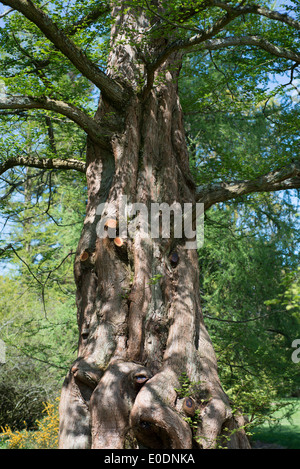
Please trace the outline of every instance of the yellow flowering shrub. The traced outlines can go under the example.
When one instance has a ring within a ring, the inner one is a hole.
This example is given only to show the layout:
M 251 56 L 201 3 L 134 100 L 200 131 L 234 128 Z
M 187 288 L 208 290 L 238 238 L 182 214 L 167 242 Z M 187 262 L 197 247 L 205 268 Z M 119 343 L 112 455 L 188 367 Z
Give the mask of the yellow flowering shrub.
M 36 421 L 38 429 L 35 431 L 28 431 L 27 429 L 20 431 L 13 431 L 7 426 L 2 429 L 1 437 L 7 440 L 6 442 L 8 449 L 54 449 L 58 448 L 58 436 L 59 422 L 58 405 L 59 399 L 57 398 L 54 403 L 44 403 L 44 411 L 46 415 L 43 419 Z
M 4 429 L 2 426 L 1 429 L 2 431 L 1 438 L 7 438 L 7 444 L 9 449 L 24 449 L 28 447 L 24 443 L 28 441 L 28 436 L 29 432 L 27 430 L 17 431 L 13 432 L 9 426 L 5 426 Z

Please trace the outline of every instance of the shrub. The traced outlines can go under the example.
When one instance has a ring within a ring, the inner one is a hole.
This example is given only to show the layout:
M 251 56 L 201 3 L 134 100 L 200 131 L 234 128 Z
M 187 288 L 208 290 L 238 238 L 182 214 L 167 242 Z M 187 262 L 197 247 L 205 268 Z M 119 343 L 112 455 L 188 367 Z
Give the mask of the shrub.
M 14 385 L 11 381 L 7 382 L 0 381 L 0 426 L 7 425 L 13 429 L 34 428 L 36 420 L 40 417 L 43 411 L 43 403 L 46 398 L 46 392 L 41 386 L 31 385 L 28 383 Z
M 2 427 L 2 433 L 1 438 L 6 440 L 7 448 L 10 449 L 58 449 L 58 435 L 59 423 L 58 404 L 59 400 L 58 398 L 52 403 L 44 403 L 44 412 L 47 415 L 42 419 L 36 421 L 37 431 L 32 431 L 25 429 L 20 431 L 18 430 L 14 432 L 9 426 Z

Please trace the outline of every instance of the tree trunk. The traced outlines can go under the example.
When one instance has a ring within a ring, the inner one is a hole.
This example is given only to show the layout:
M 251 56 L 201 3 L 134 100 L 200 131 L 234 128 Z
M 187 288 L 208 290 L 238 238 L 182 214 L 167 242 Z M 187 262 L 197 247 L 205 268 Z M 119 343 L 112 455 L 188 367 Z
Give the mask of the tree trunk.
M 127 42 L 122 31 L 122 24 L 133 25 L 136 31 L 150 26 L 147 18 L 140 12 L 124 12 L 114 9 L 115 22 L 112 32 L 112 52 L 109 59 L 109 74 L 120 81 L 125 76 L 127 81 L 122 83 L 134 90 L 125 109 L 117 109 L 102 95 L 96 118 L 114 133 L 111 143 L 112 151 L 100 149 L 92 140 L 88 142 L 87 165 L 88 202 L 86 216 L 75 262 L 79 334 L 78 358 L 71 368 L 63 386 L 60 407 L 60 448 L 113 448 L 138 447 L 171 449 L 213 448 L 221 444 L 233 448 L 250 448 L 243 427 L 243 417 L 232 414 L 228 399 L 219 382 L 215 353 L 203 322 L 200 303 L 199 278 L 197 249 L 187 249 L 187 240 L 183 238 L 143 237 L 142 229 L 137 229 L 132 237 L 116 231 L 114 236 L 99 237 L 99 205 L 104 203 L 109 217 L 111 206 L 115 207 L 117 213 L 121 197 L 126 196 L 129 203 L 144 203 L 150 212 L 152 203 L 181 204 L 195 202 L 195 187 L 190 174 L 188 154 L 185 140 L 182 112 L 178 95 L 178 80 L 181 64 L 181 55 L 172 55 L 156 72 L 153 86 L 141 88 L 146 78 L 147 68 L 143 61 L 147 53 L 158 54 L 165 47 L 168 39 L 162 37 L 143 47 L 143 60 L 139 51 Z M 117 234 L 121 242 L 113 242 Z

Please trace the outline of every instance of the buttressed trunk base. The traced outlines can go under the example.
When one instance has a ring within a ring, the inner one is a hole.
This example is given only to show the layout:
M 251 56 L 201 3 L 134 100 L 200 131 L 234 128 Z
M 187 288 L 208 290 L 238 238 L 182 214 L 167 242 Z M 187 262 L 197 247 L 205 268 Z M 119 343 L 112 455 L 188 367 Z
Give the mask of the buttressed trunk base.
M 142 231 L 137 229 L 133 237 L 123 238 L 117 227 L 113 237 L 109 236 L 109 226 L 105 238 L 97 236 L 97 227 L 100 217 L 97 211 L 99 204 L 106 204 L 103 213 L 110 217 L 111 206 L 118 210 L 121 197 L 126 196 L 129 203 L 143 203 L 151 212 L 151 203 L 195 203 L 195 187 L 190 174 L 183 124 L 183 117 L 178 95 L 178 79 L 181 62 L 180 54 L 174 55 L 157 70 L 152 88 L 145 93 L 139 93 L 139 77 L 147 71 L 136 58 L 136 53 L 128 44 L 115 47 L 110 57 L 110 75 L 119 77 L 126 68 L 126 76 L 131 78 L 135 90 L 125 108 L 117 111 L 103 95 L 97 113 L 97 119 L 112 130 L 111 150 L 103 150 L 93 141 L 88 142 L 87 163 L 88 204 L 85 221 L 75 260 L 79 337 L 78 357 L 69 372 L 63 387 L 60 406 L 60 448 L 107 448 L 118 449 L 129 447 L 174 449 L 213 448 L 219 445 L 235 448 L 250 448 L 243 428 L 244 422 L 242 416 L 232 414 L 228 399 L 222 388 L 218 377 L 216 357 L 203 321 L 200 303 L 197 249 L 188 249 L 184 238 L 143 237 Z M 116 28 L 111 35 L 116 42 L 119 36 Z M 139 27 L 144 20 L 141 15 Z

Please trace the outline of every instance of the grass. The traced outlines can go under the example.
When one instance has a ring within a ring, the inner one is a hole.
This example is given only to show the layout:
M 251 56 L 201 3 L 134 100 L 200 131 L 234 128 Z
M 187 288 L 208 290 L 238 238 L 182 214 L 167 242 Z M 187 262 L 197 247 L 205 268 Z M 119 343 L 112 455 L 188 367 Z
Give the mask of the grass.
M 252 440 L 257 441 L 258 440 L 262 442 L 276 444 L 291 449 L 300 449 L 300 399 L 294 398 L 296 399 L 285 399 L 282 401 L 291 403 L 295 406 L 295 410 L 289 419 L 284 417 L 285 409 L 279 411 L 274 413 L 274 417 L 278 419 L 278 423 L 272 424 L 266 423 L 255 428 L 252 432 L 253 433 Z

